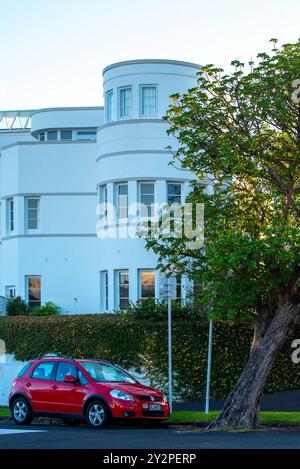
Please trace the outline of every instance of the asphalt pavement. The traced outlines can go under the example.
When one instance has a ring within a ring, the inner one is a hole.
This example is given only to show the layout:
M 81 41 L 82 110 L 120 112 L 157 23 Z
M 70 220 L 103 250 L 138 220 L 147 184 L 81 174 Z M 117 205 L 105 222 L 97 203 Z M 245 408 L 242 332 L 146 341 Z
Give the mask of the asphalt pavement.
M 300 449 L 300 432 L 291 430 L 274 430 L 251 432 L 208 432 L 198 429 L 190 429 L 181 427 L 163 428 L 145 428 L 141 426 L 131 427 L 113 427 L 101 430 L 97 430 L 86 427 L 69 427 L 61 425 L 42 425 L 32 424 L 28 426 L 21 427 L 9 422 L 1 421 L 0 426 L 0 449 L 106 449 L 225 449 Z

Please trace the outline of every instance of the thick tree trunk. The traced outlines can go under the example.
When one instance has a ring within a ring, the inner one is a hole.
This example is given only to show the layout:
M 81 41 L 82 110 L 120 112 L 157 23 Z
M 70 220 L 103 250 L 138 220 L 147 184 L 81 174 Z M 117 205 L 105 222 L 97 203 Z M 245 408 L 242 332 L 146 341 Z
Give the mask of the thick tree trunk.
M 292 305 L 289 301 L 281 303 L 272 320 L 266 329 L 264 335 L 254 339 L 251 350 L 248 362 L 243 371 L 234 389 L 229 395 L 219 416 L 208 428 L 213 429 L 241 427 L 250 429 L 259 426 L 259 409 L 264 387 L 268 376 L 285 341 L 292 327 L 296 317 L 299 312 L 299 305 Z

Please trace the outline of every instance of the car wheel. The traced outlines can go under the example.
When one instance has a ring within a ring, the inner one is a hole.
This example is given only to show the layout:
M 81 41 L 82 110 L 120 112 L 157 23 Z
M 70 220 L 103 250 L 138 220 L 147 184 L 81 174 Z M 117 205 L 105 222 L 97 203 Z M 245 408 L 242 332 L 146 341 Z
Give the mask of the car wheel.
M 17 425 L 25 425 L 30 424 L 33 418 L 31 408 L 27 400 L 23 398 L 19 397 L 21 398 L 16 398 L 12 406 L 12 417 L 14 421 Z
M 109 418 L 109 411 L 106 405 L 106 404 L 99 400 L 90 403 L 87 407 L 87 408 L 85 416 L 86 422 L 90 427 L 97 428 L 102 428 L 106 426 L 108 422 Z
M 70 426 L 77 426 L 81 424 L 82 422 L 82 420 L 81 419 L 71 418 L 64 418 L 63 421 L 65 425 Z

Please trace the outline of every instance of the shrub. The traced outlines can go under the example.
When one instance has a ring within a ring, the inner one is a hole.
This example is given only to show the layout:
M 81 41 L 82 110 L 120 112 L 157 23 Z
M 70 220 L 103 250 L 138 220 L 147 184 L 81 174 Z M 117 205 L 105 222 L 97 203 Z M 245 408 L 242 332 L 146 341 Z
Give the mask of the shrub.
M 29 308 L 25 301 L 19 296 L 16 297 L 12 299 L 10 299 L 7 305 L 7 315 L 10 316 L 21 316 L 28 315 L 29 313 Z
M 36 316 L 51 316 L 58 315 L 61 313 L 61 309 L 56 305 L 50 301 L 48 302 L 46 302 L 45 305 L 36 308 L 31 311 L 31 315 Z
M 154 317 L 157 319 L 166 319 L 168 315 L 168 305 L 167 301 L 159 301 L 151 298 L 144 300 L 140 300 L 135 303 L 130 302 L 128 306 L 115 311 L 123 316 L 135 317 L 138 319 L 153 319 Z M 195 319 L 206 318 L 206 314 L 200 309 L 195 309 L 193 303 L 189 304 L 189 303 L 184 306 L 183 307 L 177 299 L 172 302 L 172 318 L 193 318 Z
M 15 354 L 17 359 L 24 360 L 51 352 L 90 358 L 103 358 L 129 369 L 134 369 L 138 372 L 142 371 L 152 384 L 166 391 L 168 371 L 167 324 L 166 319 L 159 319 L 152 315 L 151 320 L 123 314 L 100 314 L 88 315 L 81 315 L 38 317 L 0 317 L 0 338 L 5 341 L 7 352 Z M 204 320 L 174 318 L 172 327 L 173 341 L 174 395 L 182 399 L 203 398 L 205 393 L 207 356 L 208 322 Z M 213 338 L 211 385 L 211 396 L 215 398 L 225 398 L 237 380 L 247 360 L 253 332 L 251 323 L 231 323 L 219 321 L 214 323 Z M 291 358 L 293 337 L 291 337 L 280 354 L 276 364 L 267 381 L 266 392 L 272 392 L 300 388 L 300 367 L 292 362 Z M 295 337 L 299 336 L 299 328 L 295 333 Z

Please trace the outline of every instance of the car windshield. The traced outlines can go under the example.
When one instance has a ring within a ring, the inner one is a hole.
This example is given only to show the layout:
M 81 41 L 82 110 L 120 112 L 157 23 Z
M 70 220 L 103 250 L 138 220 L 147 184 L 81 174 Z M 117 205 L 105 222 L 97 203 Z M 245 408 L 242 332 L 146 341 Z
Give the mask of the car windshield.
M 135 383 L 139 382 L 121 369 L 113 365 L 110 365 L 98 362 L 81 362 L 81 364 L 95 382 L 120 382 Z

